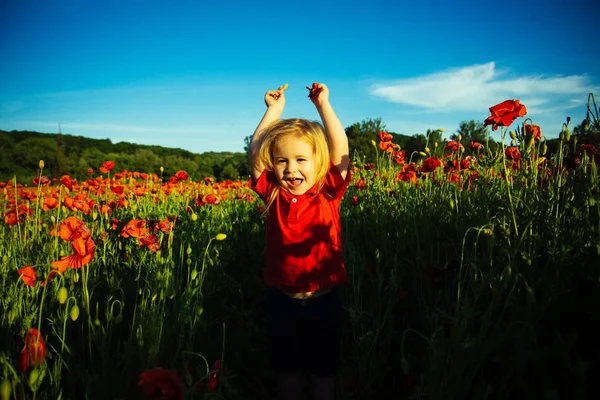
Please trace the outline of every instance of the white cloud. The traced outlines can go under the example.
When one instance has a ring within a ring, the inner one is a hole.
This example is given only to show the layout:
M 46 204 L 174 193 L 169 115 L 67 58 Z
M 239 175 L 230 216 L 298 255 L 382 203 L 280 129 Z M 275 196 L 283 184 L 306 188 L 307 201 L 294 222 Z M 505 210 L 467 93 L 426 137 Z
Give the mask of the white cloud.
M 561 102 L 561 110 L 578 106 L 588 93 L 598 89 L 587 75 L 533 75 L 515 76 L 508 70 L 498 69 L 493 61 L 485 64 L 462 67 L 417 77 L 373 84 L 370 88 L 370 94 L 380 97 L 390 102 L 416 107 L 428 112 L 480 111 L 504 100 L 518 98 L 531 111 L 539 113 L 549 112 L 557 107 L 551 103 Z

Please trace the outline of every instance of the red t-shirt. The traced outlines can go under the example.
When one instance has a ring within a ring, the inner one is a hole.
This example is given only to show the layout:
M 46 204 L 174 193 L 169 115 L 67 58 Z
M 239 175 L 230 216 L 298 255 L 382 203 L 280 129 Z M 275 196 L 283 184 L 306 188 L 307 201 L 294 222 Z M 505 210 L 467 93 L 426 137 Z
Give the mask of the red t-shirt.
M 280 189 L 275 200 L 270 207 L 266 223 L 266 266 L 264 277 L 266 285 L 290 292 L 297 293 L 310 292 L 335 286 L 347 282 L 347 275 L 343 260 L 343 253 L 339 209 L 342 197 L 351 179 L 350 170 L 344 180 L 336 166 L 331 163 L 324 186 L 317 194 L 318 185 L 314 186 L 302 195 L 294 195 L 284 188 Z M 279 184 L 274 173 L 265 169 L 257 181 L 251 179 L 251 187 L 266 203 L 274 186 Z

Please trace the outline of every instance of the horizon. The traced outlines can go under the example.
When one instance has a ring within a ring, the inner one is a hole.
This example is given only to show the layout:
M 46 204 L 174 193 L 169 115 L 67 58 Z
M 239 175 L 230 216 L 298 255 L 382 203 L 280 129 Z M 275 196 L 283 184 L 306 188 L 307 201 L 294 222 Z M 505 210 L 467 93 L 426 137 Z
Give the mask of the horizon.
M 366 120 L 380 118 L 388 131 L 410 136 L 441 128 L 446 138 L 455 133 L 461 121 L 485 121 L 489 107 L 508 99 L 519 99 L 547 139 L 556 138 L 568 116 L 571 129 L 584 120 L 588 93 L 598 94 L 600 86 L 600 55 L 589 48 L 596 32 L 594 17 L 600 6 L 584 1 L 523 2 L 513 7 L 462 1 L 451 5 L 439 0 L 423 2 L 305 2 L 299 6 L 265 2 L 257 5 L 236 1 L 208 6 L 189 1 L 173 3 L 131 1 L 126 4 L 113 0 L 100 4 L 84 0 L 67 0 L 55 5 L 37 0 L 24 2 L 8 0 L 1 5 L 0 32 L 4 59 L 0 67 L 0 130 L 34 132 L 67 134 L 98 139 L 183 149 L 194 153 L 215 152 L 243 152 L 244 138 L 251 135 L 265 112 L 264 93 L 288 82 L 283 118 L 319 119 L 304 87 L 315 81 L 328 84 L 331 102 L 344 127 Z M 500 131 L 490 131 L 492 139 L 498 140 Z M 526 119 L 518 119 L 510 128 L 514 129 Z

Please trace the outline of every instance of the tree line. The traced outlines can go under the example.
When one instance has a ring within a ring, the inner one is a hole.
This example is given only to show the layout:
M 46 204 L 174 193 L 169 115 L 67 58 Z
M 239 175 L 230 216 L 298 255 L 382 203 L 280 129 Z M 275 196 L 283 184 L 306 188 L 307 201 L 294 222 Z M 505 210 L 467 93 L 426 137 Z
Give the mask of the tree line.
M 95 139 L 60 133 L 44 133 L 28 131 L 0 131 L 0 181 L 8 181 L 16 177 L 17 181 L 24 185 L 30 182 L 39 172 L 39 161 L 44 160 L 44 175 L 50 178 L 59 178 L 66 174 L 77 180 L 88 179 L 90 169 L 97 176 L 97 169 L 105 161 L 116 161 L 116 171 L 126 170 L 136 172 L 154 173 L 167 179 L 180 170 L 185 170 L 194 181 L 210 177 L 218 181 L 226 180 L 247 179 L 250 174 L 246 152 L 252 136 L 247 136 L 244 140 L 245 145 L 244 152 L 217 152 L 193 153 L 183 149 L 121 142 L 113 143 L 108 139 Z M 351 159 L 371 163 L 376 161 L 379 150 L 373 145 L 378 143 L 378 132 L 388 130 L 380 118 L 363 120 L 345 128 L 349 142 Z M 423 151 L 427 147 L 433 150 L 435 146 L 444 146 L 447 142 L 443 137 L 441 128 L 420 134 L 407 135 L 390 132 L 393 143 L 400 146 L 401 150 L 405 151 L 407 161 L 415 154 Z M 479 121 L 461 121 L 456 131 L 449 135 L 450 140 L 459 141 L 467 150 L 471 141 L 477 141 L 494 151 L 501 145 L 489 137 L 489 130 Z M 598 126 L 587 127 L 583 123 L 573 128 L 573 134 L 582 143 L 597 143 L 599 135 Z M 553 153 L 558 146 L 559 139 L 547 140 L 549 154 Z M 507 146 L 511 139 L 507 133 Z

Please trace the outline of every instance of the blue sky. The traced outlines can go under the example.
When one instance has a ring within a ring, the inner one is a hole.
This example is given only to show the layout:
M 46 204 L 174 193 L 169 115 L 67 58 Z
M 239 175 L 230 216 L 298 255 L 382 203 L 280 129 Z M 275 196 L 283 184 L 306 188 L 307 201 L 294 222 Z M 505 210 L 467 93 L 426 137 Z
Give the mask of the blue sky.
M 314 81 L 326 83 L 331 91 L 330 99 L 344 127 L 368 118 L 381 118 L 389 131 L 410 135 L 444 127 L 447 136 L 456 131 L 461 120 L 485 120 L 489 107 L 507 99 L 520 99 L 547 138 L 556 137 L 568 115 L 576 125 L 584 118 L 588 92 L 600 93 L 600 53 L 597 49 L 598 38 L 597 17 L 600 7 L 587 0 L 502 2 L 429 0 L 425 1 L 251 1 L 61 0 L 0 0 L 0 129 L 57 133 L 60 123 L 62 132 L 81 136 L 181 148 L 195 152 L 216 151 L 243 151 L 245 137 L 251 134 L 265 111 L 263 96 L 266 91 L 288 82 L 287 102 L 283 117 L 319 118 L 304 89 Z

